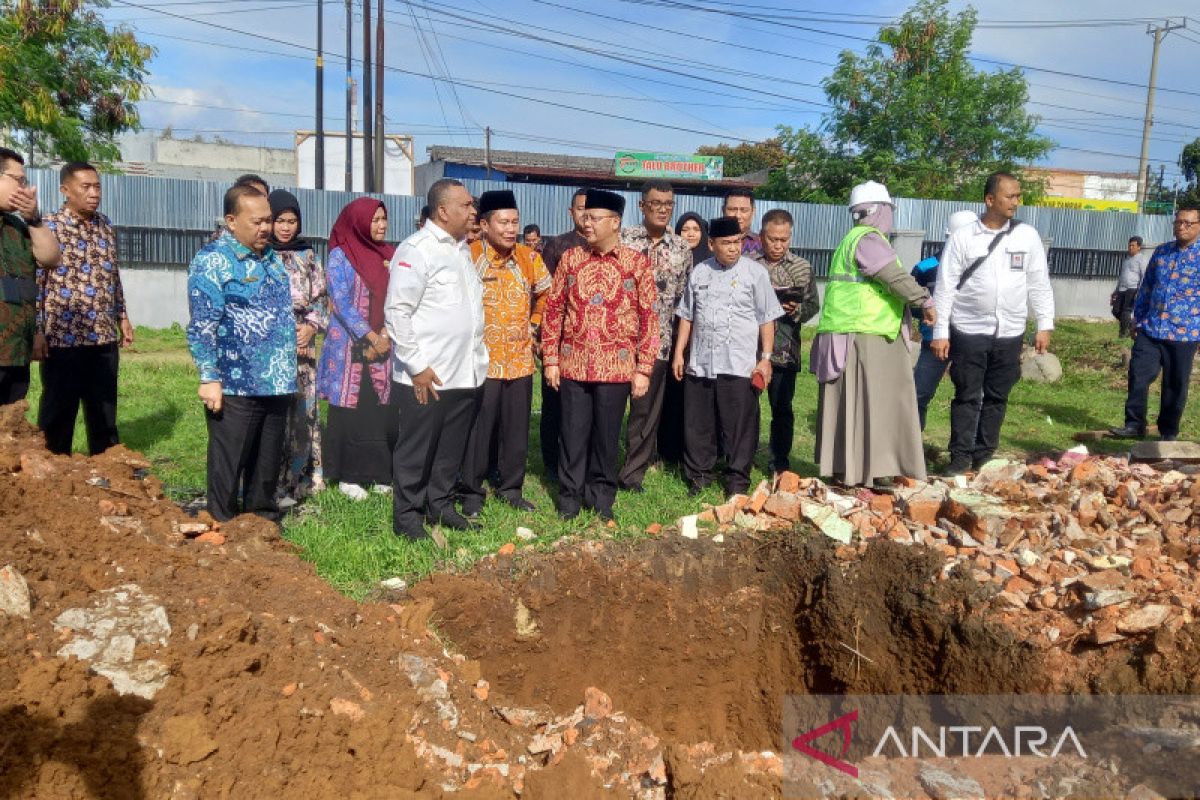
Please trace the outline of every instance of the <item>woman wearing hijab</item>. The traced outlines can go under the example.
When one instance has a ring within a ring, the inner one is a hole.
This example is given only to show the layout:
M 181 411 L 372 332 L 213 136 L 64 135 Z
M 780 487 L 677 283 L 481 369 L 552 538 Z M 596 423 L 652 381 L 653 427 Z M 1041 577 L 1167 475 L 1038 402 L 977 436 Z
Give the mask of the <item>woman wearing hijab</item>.
M 854 224 L 833 255 L 825 297 L 809 364 L 820 383 L 817 415 L 816 458 L 821 476 L 831 476 L 846 485 L 870 484 L 900 475 L 921 479 L 927 477 L 909 353 L 913 345 L 909 337 L 910 309 L 918 312 L 932 326 L 936 317 L 928 291 L 920 286 L 901 263 L 888 238 L 894 227 L 894 204 L 885 186 L 871 180 L 852 189 L 849 207 Z
M 390 355 L 392 347 L 384 324 L 384 309 L 393 247 L 384 243 L 387 230 L 387 212 L 381 201 L 371 198 L 359 198 L 343 209 L 331 231 L 326 269 L 331 314 L 317 375 L 317 394 L 330 403 L 323 441 L 323 465 L 326 481 L 338 481 L 340 490 L 353 500 L 366 499 L 369 485 L 379 492 L 390 491 L 392 454 L 398 431 L 397 409 L 391 401 Z
M 279 255 L 288 273 L 297 335 L 297 391 L 287 421 L 284 456 L 278 488 L 283 508 L 324 487 L 316 389 L 316 334 L 325 328 L 327 315 L 325 274 L 310 243 L 301 237 L 302 219 L 298 201 L 291 193 L 277 189 L 268 196 L 273 219 L 271 246 Z
M 712 256 L 708 238 L 708 222 L 696 212 L 687 212 L 680 217 L 675 227 L 675 232 L 685 240 L 692 249 L 693 265 L 698 264 Z

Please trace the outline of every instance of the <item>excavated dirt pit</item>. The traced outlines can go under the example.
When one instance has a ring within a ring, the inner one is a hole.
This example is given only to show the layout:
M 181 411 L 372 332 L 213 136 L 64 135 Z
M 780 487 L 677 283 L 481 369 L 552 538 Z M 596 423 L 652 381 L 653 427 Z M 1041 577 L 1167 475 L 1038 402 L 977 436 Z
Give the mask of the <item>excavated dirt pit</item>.
M 839 563 L 824 538 L 774 537 L 759 540 L 740 536 L 721 546 L 675 538 L 630 548 L 590 545 L 522 565 L 499 559 L 467 576 L 439 576 L 413 587 L 414 596 L 434 600 L 433 622 L 468 657 L 479 660 L 494 689 L 522 704 L 545 703 L 560 713 L 574 707 L 588 685 L 609 692 L 615 705 L 667 738 L 680 743 L 711 742 L 721 748 L 778 749 L 782 698 L 793 693 L 856 693 L 905 694 L 1030 692 L 1053 683 L 1039 670 L 1037 654 L 1005 629 L 965 616 L 971 597 L 967 583 L 931 581 L 941 562 L 922 549 L 881 542 L 849 568 Z

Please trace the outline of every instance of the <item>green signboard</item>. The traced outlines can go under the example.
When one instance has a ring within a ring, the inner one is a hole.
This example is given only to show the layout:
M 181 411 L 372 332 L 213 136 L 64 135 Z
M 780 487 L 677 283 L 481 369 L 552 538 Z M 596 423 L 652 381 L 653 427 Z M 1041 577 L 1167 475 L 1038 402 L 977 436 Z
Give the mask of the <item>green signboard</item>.
M 723 156 L 685 155 L 618 151 L 615 156 L 614 170 L 616 177 L 631 178 L 647 178 L 686 179 L 708 181 L 717 181 L 723 178 Z

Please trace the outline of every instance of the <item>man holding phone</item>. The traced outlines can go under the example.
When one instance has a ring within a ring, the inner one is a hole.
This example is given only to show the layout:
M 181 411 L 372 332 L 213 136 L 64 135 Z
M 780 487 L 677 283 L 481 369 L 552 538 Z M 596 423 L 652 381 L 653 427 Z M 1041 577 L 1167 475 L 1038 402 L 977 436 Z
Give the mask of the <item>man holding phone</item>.
M 819 309 L 819 300 L 810 263 L 790 250 L 794 225 L 792 214 L 783 209 L 774 209 L 764 214 L 761 234 L 762 254 L 755 259 L 765 267 L 784 314 L 776 320 L 774 343 L 771 359 L 772 371 L 767 390 L 771 413 L 769 466 L 773 476 L 790 469 L 790 455 L 794 434 L 794 418 L 793 403 L 797 373 L 801 367 L 800 341 L 802 324 L 816 315 Z

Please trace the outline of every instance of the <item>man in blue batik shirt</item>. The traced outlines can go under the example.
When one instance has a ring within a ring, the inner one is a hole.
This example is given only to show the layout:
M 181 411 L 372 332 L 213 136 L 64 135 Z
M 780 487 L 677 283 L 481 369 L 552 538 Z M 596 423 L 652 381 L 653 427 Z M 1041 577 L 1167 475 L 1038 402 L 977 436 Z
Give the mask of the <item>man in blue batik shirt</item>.
M 275 497 L 284 443 L 286 417 L 291 399 L 296 390 L 296 341 L 288 272 L 268 243 L 272 230 L 272 216 L 267 197 L 253 186 L 235 185 L 225 193 L 224 208 L 227 230 L 197 253 L 189 266 L 188 289 L 190 320 L 187 330 L 189 346 L 200 375 L 199 397 L 205 405 L 208 434 L 207 471 L 208 511 L 221 522 L 244 511 L 272 519 L 280 517 Z

